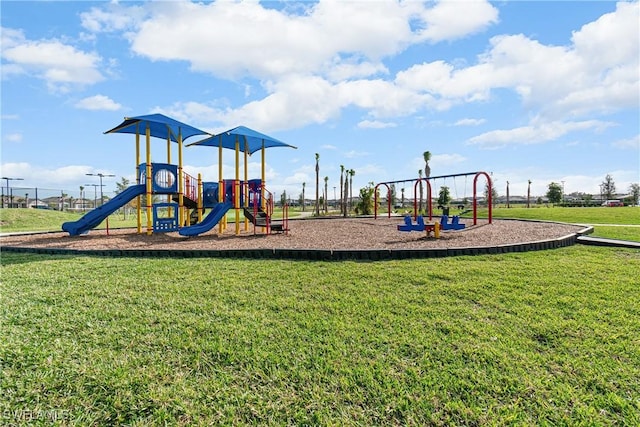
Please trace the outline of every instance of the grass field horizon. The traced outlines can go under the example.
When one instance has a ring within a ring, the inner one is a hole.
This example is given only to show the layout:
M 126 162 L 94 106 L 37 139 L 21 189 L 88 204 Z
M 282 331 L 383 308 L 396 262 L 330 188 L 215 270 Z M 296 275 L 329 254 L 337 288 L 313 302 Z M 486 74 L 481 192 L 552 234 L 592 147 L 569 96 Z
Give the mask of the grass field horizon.
M 544 220 L 579 224 L 594 225 L 594 231 L 592 236 L 635 241 L 640 241 L 640 208 L 636 207 L 609 208 L 601 207 L 590 208 L 562 207 L 551 207 L 537 206 L 533 208 L 506 208 L 502 207 L 493 209 L 493 218 L 498 219 L 504 218 L 532 220 Z M 61 231 L 62 222 L 79 220 L 81 213 L 34 209 L 0 209 L 0 232 L 51 231 Z M 137 222 L 134 216 L 130 215 L 125 219 L 122 214 L 113 214 L 109 218 L 111 228 L 122 228 L 135 227 Z M 486 218 L 487 209 L 478 209 L 478 216 Z M 301 215 L 300 211 L 292 210 L 290 215 L 294 218 Z M 106 228 L 106 221 L 97 227 L 101 229 Z

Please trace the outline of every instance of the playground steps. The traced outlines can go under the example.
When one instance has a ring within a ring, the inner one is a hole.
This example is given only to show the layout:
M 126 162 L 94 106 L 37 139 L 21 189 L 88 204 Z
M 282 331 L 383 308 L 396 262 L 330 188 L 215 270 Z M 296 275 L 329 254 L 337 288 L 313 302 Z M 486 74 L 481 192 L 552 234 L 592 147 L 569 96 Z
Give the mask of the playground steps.
M 198 205 L 197 206 L 197 201 L 191 199 L 185 195 L 183 195 L 183 205 L 189 209 L 197 209 Z M 172 198 L 175 203 L 179 202 L 179 196 L 175 193 Z
M 256 226 L 261 227 L 267 227 L 268 219 L 268 214 L 261 209 L 258 210 L 255 216 L 254 215 L 253 208 L 244 207 L 244 214 L 247 219 Z M 282 222 L 270 222 L 269 225 L 271 232 L 282 232 L 286 231 Z

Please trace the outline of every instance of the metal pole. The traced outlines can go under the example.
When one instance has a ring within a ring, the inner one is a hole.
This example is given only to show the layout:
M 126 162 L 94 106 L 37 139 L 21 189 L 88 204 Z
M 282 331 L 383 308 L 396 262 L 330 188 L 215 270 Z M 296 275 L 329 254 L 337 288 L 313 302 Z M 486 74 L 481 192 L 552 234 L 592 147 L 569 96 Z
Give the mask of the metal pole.
M 12 191 L 10 191 L 9 182 L 9 181 L 14 180 L 23 180 L 23 178 L 17 178 L 5 177 L 0 178 L 6 180 L 7 188 L 7 196 L 11 195 L 10 196 L 10 203 L 9 208 L 10 208 L 13 201 Z M 3 199 L 4 201 L 4 196 Z
M 104 203 L 103 194 L 103 177 L 115 177 L 115 175 L 111 174 L 105 174 L 99 173 L 95 174 L 91 173 L 88 173 L 87 176 L 98 176 L 100 181 L 101 197 L 101 207 Z

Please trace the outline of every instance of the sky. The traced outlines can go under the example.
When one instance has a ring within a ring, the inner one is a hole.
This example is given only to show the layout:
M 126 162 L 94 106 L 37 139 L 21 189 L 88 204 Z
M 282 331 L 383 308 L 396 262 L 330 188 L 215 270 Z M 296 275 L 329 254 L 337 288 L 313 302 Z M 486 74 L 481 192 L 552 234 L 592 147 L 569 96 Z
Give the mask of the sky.
M 354 170 L 353 191 L 368 184 L 416 178 L 424 167 L 423 152 L 431 151 L 431 177 L 480 171 L 490 174 L 499 195 L 505 195 L 508 181 L 511 195 L 526 195 L 529 179 L 533 196 L 545 195 L 551 182 L 562 183 L 565 193 L 580 192 L 596 194 L 608 173 L 621 193 L 640 180 L 640 9 L 638 1 L 380 1 L 152 1 L 1 1 L 1 177 L 23 178 L 10 186 L 62 189 L 72 195 L 88 183 L 99 182 L 87 173 L 115 174 L 104 180 L 104 194 L 112 194 L 122 177 L 135 182 L 135 136 L 122 134 L 103 134 L 127 117 L 161 113 L 213 134 L 243 125 L 298 147 L 266 150 L 267 189 L 297 198 L 306 182 L 306 197 L 315 198 L 315 156 L 318 152 L 321 182 L 328 176 L 328 199 L 339 193 L 340 166 Z M 210 147 L 187 147 L 183 150 L 185 171 L 194 176 L 202 172 L 205 182 L 218 180 L 218 152 Z M 446 184 L 454 198 L 472 197 L 472 178 L 437 179 L 433 191 Z M 234 153 L 226 149 L 222 161 L 225 178 L 234 178 Z M 153 138 L 153 161 L 166 161 L 166 142 Z M 260 178 L 260 155 L 249 158 L 249 178 Z M 409 196 L 414 186 L 400 184 Z

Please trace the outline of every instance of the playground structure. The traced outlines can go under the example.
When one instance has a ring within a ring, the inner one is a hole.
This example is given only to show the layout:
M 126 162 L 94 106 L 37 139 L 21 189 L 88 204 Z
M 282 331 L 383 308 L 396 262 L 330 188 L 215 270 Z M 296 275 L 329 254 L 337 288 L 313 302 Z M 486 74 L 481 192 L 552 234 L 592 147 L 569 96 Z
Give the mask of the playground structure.
M 466 180 L 469 176 L 473 176 L 473 197 L 472 201 L 473 221 L 473 225 L 477 225 L 477 186 L 479 177 L 482 176 L 486 177 L 488 189 L 488 197 L 487 201 L 488 209 L 488 222 L 492 224 L 492 182 L 490 176 L 485 172 L 480 171 L 476 172 L 471 172 L 423 178 L 417 178 L 401 180 L 382 182 L 377 184 L 374 189 L 374 218 L 378 218 L 378 190 L 380 186 L 385 186 L 387 190 L 388 217 L 391 218 L 392 206 L 391 189 L 391 185 L 402 183 L 414 183 L 414 202 L 413 217 L 417 221 L 419 215 L 418 210 L 418 200 L 419 196 L 418 191 L 421 182 L 426 183 L 426 195 L 427 207 L 426 211 L 429 221 L 433 220 L 432 186 L 430 181 L 434 181 L 438 179 L 445 179 L 450 178 L 465 177 L 465 188 L 466 186 Z M 461 229 L 459 227 L 464 225 L 459 223 L 459 219 L 452 218 L 452 223 L 447 225 L 448 217 L 446 221 L 443 215 L 442 219 L 445 224 L 440 224 L 443 230 L 448 229 Z
M 244 210 L 244 231 L 248 230 L 249 220 L 254 224 L 254 234 L 258 226 L 267 233 L 288 231 L 287 208 L 283 212 L 283 221 L 276 223 L 271 220 L 274 206 L 273 195 L 265 187 L 265 149 L 271 147 L 295 147 L 243 126 L 237 127 L 217 135 L 213 135 L 160 114 L 127 118 L 119 125 L 104 133 L 135 133 L 136 147 L 136 184 L 130 186 L 109 201 L 89 212 L 77 221 L 63 223 L 62 229 L 72 235 L 83 234 L 96 227 L 111 214 L 136 198 L 137 234 L 143 233 L 142 204 L 145 204 L 146 224 L 145 231 L 147 235 L 177 231 L 182 236 L 194 236 L 209 231 L 217 225 L 220 233 L 227 228 L 226 215 L 230 209 L 235 209 L 235 234 L 240 232 L 240 211 Z M 183 170 L 183 144 L 185 139 L 197 135 L 205 135 L 209 137 L 188 145 L 218 146 L 219 177 L 217 182 L 203 182 L 201 174 L 194 178 Z M 160 163 L 151 161 L 151 136 L 166 140 L 167 163 Z M 235 178 L 223 179 L 222 156 L 224 147 L 235 150 Z M 248 156 L 261 149 L 262 178 L 248 180 Z M 146 161 L 141 163 L 141 132 L 146 136 Z M 178 144 L 178 164 L 171 164 L 172 142 Z M 240 179 L 240 150 L 244 153 L 244 179 Z M 166 201 L 157 201 L 158 196 L 166 196 Z M 203 216 L 208 208 L 210 213 Z

